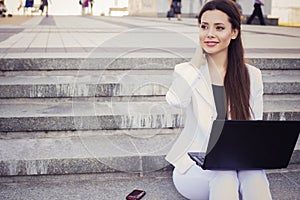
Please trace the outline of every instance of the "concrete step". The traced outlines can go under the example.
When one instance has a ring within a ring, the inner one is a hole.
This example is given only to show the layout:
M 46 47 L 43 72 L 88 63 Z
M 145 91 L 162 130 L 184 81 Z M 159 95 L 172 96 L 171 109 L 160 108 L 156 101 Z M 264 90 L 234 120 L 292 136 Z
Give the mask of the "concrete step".
M 296 95 L 264 95 L 264 111 L 263 118 L 266 120 L 300 120 L 300 115 L 299 109 L 300 109 L 299 105 L 300 99 L 300 95 L 298 94 Z
M 156 96 L 165 95 L 172 81 L 172 70 L 129 70 L 119 71 L 74 71 L 68 72 L 64 71 L 56 72 L 47 72 L 37 73 L 34 75 L 30 75 L 26 73 L 24 75 L 18 74 L 16 77 L 11 74 L 0 78 L 0 98 L 34 98 L 49 97 L 53 98 L 66 97 L 74 97 L 129 96 Z M 299 93 L 300 89 L 300 70 L 263 70 L 264 92 L 266 94 L 288 94 Z
M 123 70 L 160 69 L 173 69 L 176 64 L 189 61 L 191 57 L 181 57 L 177 55 L 172 55 L 168 54 L 164 56 L 162 52 L 156 54 L 142 55 L 137 55 L 133 57 L 120 57 L 120 55 L 113 57 L 106 56 L 106 57 L 91 55 L 91 57 L 73 58 L 51 58 L 53 57 L 45 58 L 0 58 L 0 71 L 33 71 L 72 70 L 113 70 Z M 247 60 L 258 68 L 263 69 L 300 69 L 299 55 L 294 57 L 280 55 L 281 57 L 272 56 L 266 57 L 260 54 L 260 57 L 248 57 Z
M 18 102 L 13 100 L 8 99 L 7 101 L 1 101 L 0 112 L 0 131 L 48 131 L 71 130 L 107 130 L 111 129 L 162 128 L 177 128 L 183 126 L 183 111 L 170 106 L 164 101 L 142 102 L 138 101 L 118 102 L 110 101 L 106 102 L 88 101 L 83 101 L 79 99 L 72 99 L 72 101 L 58 102 L 47 102 L 40 103 L 39 101 L 35 102 L 31 100 L 23 100 Z M 277 95 L 269 95 L 264 107 L 264 118 L 271 120 L 300 120 L 300 112 L 299 95 L 291 95 L 277 99 Z
M 267 94 L 273 94 L 284 93 L 288 94 L 294 93 L 298 94 L 300 90 L 300 86 L 298 83 L 300 80 L 300 70 L 263 70 L 262 73 L 264 84 L 264 93 Z
M 62 175 L 40 176 L 26 176 L 4 177 L 0 177 L 0 198 L 6 200 L 25 199 L 38 200 L 42 199 L 47 200 L 58 200 L 62 199 L 66 200 L 83 199 L 99 199 L 103 200 L 120 199 L 125 199 L 126 195 L 130 193 L 134 189 L 141 189 L 146 191 L 146 194 L 143 198 L 143 200 L 174 200 L 185 200 L 185 198 L 180 195 L 175 188 L 172 179 L 172 169 L 168 170 L 145 173 L 103 173 Z M 300 165 L 290 165 L 287 169 L 267 171 L 267 176 L 270 183 L 270 188 L 273 200 L 296 200 L 300 196 L 299 183 L 300 172 L 299 171 Z
M 150 96 L 157 95 L 164 95 L 172 80 L 172 71 L 168 74 L 159 73 L 158 71 L 154 73 L 148 72 L 151 74 L 143 73 L 144 74 L 131 75 L 130 71 L 124 72 L 120 72 L 120 74 L 108 75 L 103 74 L 104 72 L 93 72 L 94 76 L 89 75 L 83 76 L 80 75 L 76 76 L 27 76 L 5 77 L 1 77 L 0 89 L 1 97 L 79 97 L 110 96 L 129 96 L 146 95 Z
M 178 131 L 170 130 L 166 130 L 130 130 L 122 131 L 118 130 L 114 131 L 77 131 L 72 133 L 73 136 L 63 136 L 41 138 L 33 137 L 26 137 L 26 134 L 21 138 L 8 139 L 8 136 L 3 136 L 5 139 L 0 139 L 0 159 L 0 171 L 2 176 L 13 175 L 59 174 L 87 173 L 100 172 L 109 172 L 122 171 L 135 173 L 140 172 L 157 171 L 170 165 L 164 159 L 165 154 L 170 148 L 177 136 Z M 51 135 L 64 135 L 56 132 Z M 23 134 L 20 131 L 19 135 Z
M 133 173 L 145 173 L 167 169 L 171 166 L 164 158 L 167 153 L 176 139 L 180 131 L 178 130 L 160 130 L 155 133 L 154 130 L 145 131 L 140 134 L 140 130 L 114 131 L 106 132 L 107 136 L 99 131 L 80 131 L 72 132 L 73 136 L 61 137 L 27 137 L 24 131 L 25 137 L 21 138 L 10 138 L 2 132 L 4 139 L 0 139 L 0 176 L 33 175 L 68 174 L 116 172 L 119 171 Z M 291 159 L 290 164 L 300 164 L 300 139 L 297 144 Z M 53 131 L 52 135 L 63 135 Z
M 14 103 L 2 103 L 0 109 L 0 131 L 40 131 L 55 130 L 74 130 L 117 129 L 140 128 L 172 128 L 182 126 L 182 116 L 179 116 L 180 111 L 172 108 L 164 102 L 86 102 L 73 100 L 75 101 L 66 102 L 38 103 L 33 103 L 29 101 L 25 105 L 24 101 L 18 104 Z

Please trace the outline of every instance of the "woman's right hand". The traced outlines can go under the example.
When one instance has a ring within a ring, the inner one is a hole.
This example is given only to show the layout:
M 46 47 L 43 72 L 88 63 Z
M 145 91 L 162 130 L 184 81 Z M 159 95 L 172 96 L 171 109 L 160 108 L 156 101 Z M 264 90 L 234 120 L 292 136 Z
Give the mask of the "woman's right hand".
M 192 58 L 190 62 L 190 63 L 194 68 L 199 69 L 200 69 L 200 67 L 206 63 L 206 58 L 202 48 L 199 45 L 196 49 L 196 50 L 193 57 Z

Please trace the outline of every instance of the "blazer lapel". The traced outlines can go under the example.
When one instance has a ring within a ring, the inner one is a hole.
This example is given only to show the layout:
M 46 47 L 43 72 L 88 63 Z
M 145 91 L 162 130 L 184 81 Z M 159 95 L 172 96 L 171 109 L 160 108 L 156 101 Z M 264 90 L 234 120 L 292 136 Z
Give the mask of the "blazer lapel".
M 212 88 L 210 76 L 207 64 L 201 66 L 200 71 L 201 80 L 197 83 L 200 85 L 197 85 L 196 90 L 207 102 L 208 104 L 214 108 L 215 108 L 215 103 Z

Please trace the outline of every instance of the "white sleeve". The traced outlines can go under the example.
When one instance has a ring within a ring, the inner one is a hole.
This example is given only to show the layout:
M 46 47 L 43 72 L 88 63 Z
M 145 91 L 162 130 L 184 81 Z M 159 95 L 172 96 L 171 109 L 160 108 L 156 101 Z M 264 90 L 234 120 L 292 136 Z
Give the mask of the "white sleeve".
M 188 63 L 184 63 L 176 66 L 173 75 L 173 82 L 166 95 L 166 101 L 171 105 L 178 108 L 183 108 L 187 106 L 188 106 L 191 101 L 192 91 L 195 84 L 199 78 L 199 76 L 198 72 L 193 66 Z
M 253 93 L 252 95 L 251 93 L 252 99 L 252 107 L 253 119 L 255 120 L 259 120 L 263 119 L 263 83 L 261 71 L 259 69 L 255 69 L 252 73 L 253 73 L 250 80 L 250 81 L 254 82 L 250 85 L 254 88 L 251 88 L 251 90 Z

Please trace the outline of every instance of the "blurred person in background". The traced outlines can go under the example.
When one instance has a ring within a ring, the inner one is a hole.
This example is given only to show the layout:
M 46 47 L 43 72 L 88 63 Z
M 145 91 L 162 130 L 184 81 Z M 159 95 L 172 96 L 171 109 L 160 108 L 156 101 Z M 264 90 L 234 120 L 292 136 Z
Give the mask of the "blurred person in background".
M 182 5 L 181 0 L 170 0 L 170 5 L 171 9 L 173 9 L 175 16 L 176 14 L 177 20 L 181 21 L 181 11 Z
M 7 9 L 5 5 L 4 0 L 1 0 L 0 3 L 0 16 L 2 17 L 6 17 L 6 15 Z
M 82 15 L 84 15 L 88 14 L 89 2 L 89 0 L 80 0 L 79 2 L 82 7 Z
M 264 6 L 264 2 L 263 4 L 262 0 L 254 0 L 254 9 L 252 14 L 247 21 L 247 24 L 251 24 L 251 23 L 255 16 L 258 16 L 259 20 L 261 25 L 265 25 L 265 23 L 262 11 L 261 6 Z
M 48 4 L 49 6 L 48 1 L 48 0 L 41 0 L 40 11 L 41 9 L 41 15 L 43 15 L 45 9 L 46 17 L 48 17 Z M 52 4 L 51 0 L 49 0 L 49 2 Z
M 94 1 L 93 0 L 89 0 L 90 4 L 90 12 L 92 16 L 93 14 L 93 7 Z

